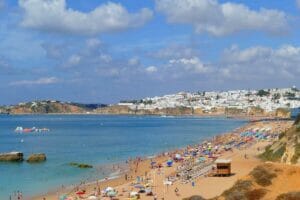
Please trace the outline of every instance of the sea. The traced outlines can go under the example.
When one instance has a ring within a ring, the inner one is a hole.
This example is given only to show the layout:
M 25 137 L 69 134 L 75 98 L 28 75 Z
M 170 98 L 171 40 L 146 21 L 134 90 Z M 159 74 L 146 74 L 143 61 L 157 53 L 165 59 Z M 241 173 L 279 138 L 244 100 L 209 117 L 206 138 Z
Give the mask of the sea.
M 199 143 L 216 135 L 230 131 L 247 123 L 247 121 L 238 119 L 232 119 L 220 117 L 198 117 L 132 116 L 88 115 L 0 115 L 0 152 L 4 152 L 19 151 L 24 153 L 25 160 L 31 153 L 45 153 L 47 156 L 47 161 L 39 164 L 30 164 L 26 162 L 18 163 L 0 163 L 0 200 L 9 199 L 10 195 L 17 191 L 21 191 L 23 195 L 29 197 L 35 195 L 43 194 L 61 187 L 79 183 L 84 180 L 87 181 L 92 181 L 115 175 L 109 166 L 118 163 L 123 163 L 130 158 L 152 156 L 156 154 L 190 145 Z M 49 128 L 50 132 L 40 133 L 25 133 L 21 134 L 14 131 L 19 125 L 25 128 L 37 127 L 35 128 Z M 80 169 L 68 164 L 72 162 L 85 163 L 95 166 L 89 169 Z

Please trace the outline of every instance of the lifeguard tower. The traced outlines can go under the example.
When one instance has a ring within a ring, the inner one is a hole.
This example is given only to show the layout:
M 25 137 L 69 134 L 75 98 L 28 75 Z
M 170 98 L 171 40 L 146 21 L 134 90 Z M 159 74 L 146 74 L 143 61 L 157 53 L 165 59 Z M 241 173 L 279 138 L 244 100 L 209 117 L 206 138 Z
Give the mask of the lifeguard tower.
M 231 160 L 227 159 L 218 159 L 215 161 L 216 165 L 216 174 L 214 175 L 219 176 L 230 176 L 231 174 Z

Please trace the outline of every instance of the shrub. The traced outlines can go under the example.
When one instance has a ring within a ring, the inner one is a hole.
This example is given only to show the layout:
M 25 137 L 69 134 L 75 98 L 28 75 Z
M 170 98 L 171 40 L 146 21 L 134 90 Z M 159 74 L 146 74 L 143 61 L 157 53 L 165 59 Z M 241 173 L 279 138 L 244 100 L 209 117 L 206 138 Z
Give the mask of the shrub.
M 248 199 L 247 194 L 250 191 L 253 184 L 252 183 L 250 180 L 238 180 L 233 187 L 223 192 L 222 196 L 224 196 L 226 200 L 246 200 Z
M 186 198 L 182 199 L 184 200 L 205 200 L 203 197 L 196 195 Z
M 278 196 L 277 196 L 276 200 L 299 200 L 300 198 L 300 192 L 288 192 L 290 193 L 285 193 Z
M 261 199 L 266 195 L 267 191 L 267 190 L 260 188 L 262 189 L 255 189 L 251 191 L 247 192 L 247 194 L 246 195 L 249 200 L 257 200 Z
M 271 150 L 271 146 L 266 147 L 265 152 L 259 155 L 259 158 L 263 159 L 261 160 L 270 161 L 279 161 L 283 155 L 285 151 L 286 147 L 286 144 L 282 144 L 280 148 L 274 152 L 275 151 Z
M 254 179 L 256 183 L 264 187 L 272 184 L 272 179 L 276 177 L 277 177 L 277 175 L 269 170 L 262 166 L 257 166 L 250 174 Z
M 299 113 L 295 120 L 294 125 L 296 125 L 300 123 L 300 115 Z
M 285 136 L 285 132 L 283 132 L 279 134 L 279 140 L 283 138 Z
M 292 164 L 296 164 L 300 156 L 300 145 L 298 142 L 295 146 L 295 151 L 293 156 L 291 160 Z

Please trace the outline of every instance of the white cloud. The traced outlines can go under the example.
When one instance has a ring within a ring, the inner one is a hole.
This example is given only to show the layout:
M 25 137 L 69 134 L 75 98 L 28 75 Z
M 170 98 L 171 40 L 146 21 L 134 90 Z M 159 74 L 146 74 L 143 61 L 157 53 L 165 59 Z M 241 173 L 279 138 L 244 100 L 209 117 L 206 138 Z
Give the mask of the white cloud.
M 22 26 L 40 30 L 58 32 L 86 35 L 92 35 L 105 32 L 118 31 L 143 25 L 151 19 L 153 14 L 151 10 L 144 8 L 136 13 L 129 13 L 121 4 L 110 2 L 101 5 L 87 13 L 81 12 L 67 7 L 66 0 L 19 0 L 19 5 L 24 11 L 24 17 L 21 24 Z
M 221 75 L 227 78 L 239 79 L 241 80 L 250 79 L 254 80 L 258 79 L 262 80 L 277 79 L 288 79 L 295 78 L 299 75 L 300 69 L 300 47 L 289 45 L 285 45 L 276 49 L 260 46 L 252 47 L 242 50 L 235 46 L 224 51 L 223 57 L 221 62 L 219 64 L 223 67 L 219 70 Z
M 23 80 L 11 82 L 10 85 L 14 86 L 31 85 L 45 85 L 54 84 L 59 82 L 59 79 L 55 77 L 43 77 L 45 78 L 41 78 L 36 80 Z
M 252 30 L 261 31 L 273 34 L 281 34 L 287 31 L 287 17 L 285 13 L 277 10 L 266 9 L 262 8 L 258 11 L 252 10 L 243 4 L 231 3 L 230 2 L 221 4 L 216 0 L 156 0 L 156 10 L 166 15 L 168 22 L 173 23 L 189 24 L 193 25 L 197 33 L 206 32 L 218 36 L 230 34 L 242 31 Z
M 91 38 L 87 40 L 86 43 L 87 47 L 90 48 L 96 48 L 100 47 L 101 43 L 101 41 L 99 39 L 95 38 Z
M 0 10 L 5 7 L 5 0 L 0 0 Z
M 154 73 L 158 71 L 157 67 L 153 66 L 150 66 L 145 69 L 147 73 Z
M 68 61 L 68 66 L 74 66 L 79 64 L 81 60 L 81 56 L 75 54 L 75 55 L 70 56 L 69 60 Z
M 188 58 L 174 59 L 170 60 L 169 63 L 172 67 L 176 66 L 183 67 L 186 71 L 194 73 L 198 73 L 203 74 L 201 73 L 206 73 L 210 72 L 210 69 L 202 63 L 202 61 L 197 57 L 193 57 L 193 58 L 186 59 Z
M 149 53 L 149 55 L 155 58 L 162 59 L 179 58 L 183 57 L 186 58 L 190 58 L 194 56 L 199 53 L 196 49 L 188 46 L 179 45 L 175 44 L 176 45 L 171 45 L 164 48 L 158 50 L 154 52 Z
M 100 56 L 100 60 L 104 62 L 108 63 L 112 61 L 112 57 L 110 55 L 106 54 L 101 54 Z
M 296 0 L 296 4 L 300 10 L 300 0 Z
M 131 66 L 136 66 L 140 64 L 140 62 L 139 58 L 135 57 L 133 57 L 128 60 L 128 65 Z

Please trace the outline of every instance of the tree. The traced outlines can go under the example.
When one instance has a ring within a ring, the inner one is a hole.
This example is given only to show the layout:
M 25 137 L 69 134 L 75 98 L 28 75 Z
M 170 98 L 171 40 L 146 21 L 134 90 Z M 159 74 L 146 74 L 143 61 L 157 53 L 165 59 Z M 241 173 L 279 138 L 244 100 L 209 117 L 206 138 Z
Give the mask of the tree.
M 265 96 L 269 96 L 270 94 L 270 92 L 268 91 L 263 90 L 259 90 L 257 94 L 257 95 L 261 97 Z
M 275 93 L 272 98 L 273 100 L 277 100 L 281 98 L 281 95 L 279 93 Z

